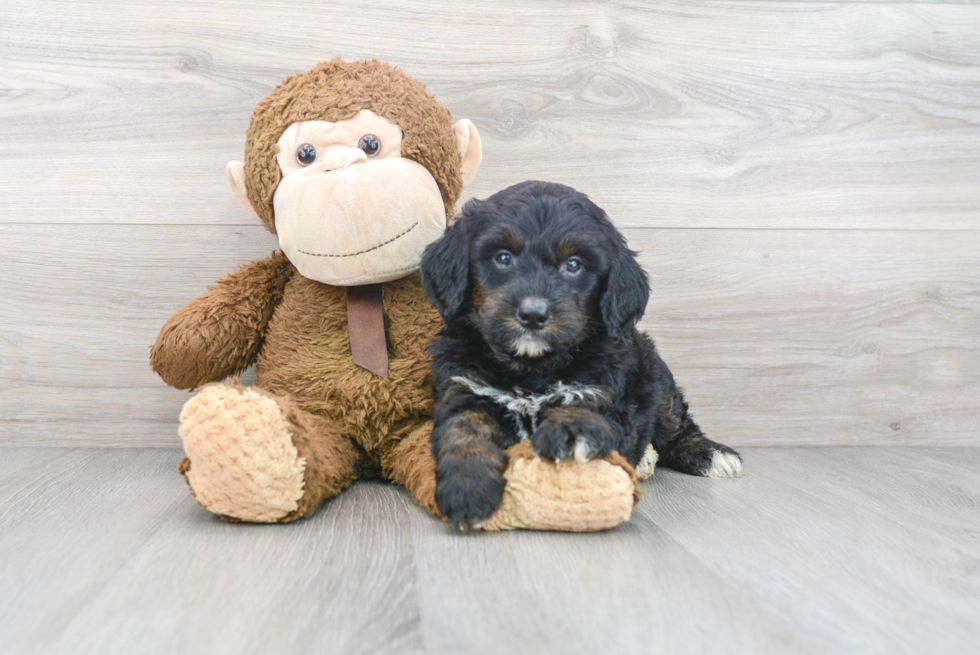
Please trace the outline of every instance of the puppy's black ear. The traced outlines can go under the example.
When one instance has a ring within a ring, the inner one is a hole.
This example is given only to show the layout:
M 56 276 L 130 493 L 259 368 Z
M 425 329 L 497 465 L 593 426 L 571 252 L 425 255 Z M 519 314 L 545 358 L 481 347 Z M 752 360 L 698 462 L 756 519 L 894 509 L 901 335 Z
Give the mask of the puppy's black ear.
M 447 322 L 459 316 L 466 303 L 469 287 L 469 258 L 470 244 L 469 231 L 464 213 L 457 217 L 440 239 L 428 245 L 423 255 L 421 266 L 422 280 L 425 291 L 443 318 Z
M 601 313 L 608 332 L 613 337 L 621 336 L 637 322 L 643 314 L 649 298 L 649 286 L 647 273 L 637 263 L 634 252 L 630 250 L 622 236 L 617 231 L 615 235 L 616 243 L 616 254 L 611 266 L 600 304 Z

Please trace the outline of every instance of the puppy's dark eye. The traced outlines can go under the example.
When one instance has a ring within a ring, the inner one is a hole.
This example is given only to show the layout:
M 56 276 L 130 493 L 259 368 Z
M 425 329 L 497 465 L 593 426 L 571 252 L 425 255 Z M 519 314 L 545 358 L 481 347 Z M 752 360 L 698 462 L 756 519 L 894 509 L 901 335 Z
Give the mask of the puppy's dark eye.
M 304 166 L 308 166 L 316 160 L 317 152 L 314 146 L 308 143 L 302 145 L 297 149 L 296 156 L 298 162 Z
M 368 157 L 372 157 L 378 154 L 381 148 L 380 142 L 376 136 L 371 134 L 368 134 L 361 137 L 358 146 Z
M 500 251 L 494 256 L 494 260 L 497 265 L 502 268 L 509 267 L 512 263 L 513 259 L 512 254 L 506 251 Z
M 577 258 L 574 257 L 567 260 L 564 265 L 564 272 L 570 275 L 576 275 L 581 272 L 584 268 L 583 262 Z

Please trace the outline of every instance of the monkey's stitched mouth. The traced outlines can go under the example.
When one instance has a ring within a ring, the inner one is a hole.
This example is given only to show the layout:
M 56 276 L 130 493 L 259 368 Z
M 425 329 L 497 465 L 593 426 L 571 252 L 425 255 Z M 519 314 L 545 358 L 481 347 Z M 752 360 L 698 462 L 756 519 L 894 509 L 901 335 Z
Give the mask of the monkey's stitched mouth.
M 375 246 L 357 252 L 344 254 L 329 254 L 313 253 L 298 249 L 300 253 L 311 256 L 333 258 L 342 258 L 351 257 L 373 251 L 393 242 L 402 237 L 417 227 L 418 223 L 417 221 L 401 233 Z

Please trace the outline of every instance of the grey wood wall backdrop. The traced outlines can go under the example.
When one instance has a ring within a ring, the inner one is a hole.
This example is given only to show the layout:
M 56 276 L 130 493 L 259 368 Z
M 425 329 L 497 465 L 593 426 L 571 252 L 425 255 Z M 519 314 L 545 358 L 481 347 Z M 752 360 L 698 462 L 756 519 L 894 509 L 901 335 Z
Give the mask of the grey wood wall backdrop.
M 176 445 L 176 419 L 186 394 L 165 387 L 147 366 L 148 346 L 169 314 L 238 264 L 270 253 L 276 242 L 238 208 L 224 184 L 224 163 L 241 156 L 247 122 L 254 103 L 287 75 L 334 56 L 384 58 L 420 78 L 458 116 L 473 119 L 485 139 L 485 166 L 468 195 L 481 196 L 532 177 L 569 183 L 590 194 L 622 227 L 653 278 L 654 294 L 643 325 L 654 334 L 708 432 L 735 446 L 787 444 L 980 444 L 980 6 L 971 4 L 791 2 L 608 2 L 525 0 L 456 3 L 427 0 L 246 2 L 5 0 L 0 7 L 0 443 Z

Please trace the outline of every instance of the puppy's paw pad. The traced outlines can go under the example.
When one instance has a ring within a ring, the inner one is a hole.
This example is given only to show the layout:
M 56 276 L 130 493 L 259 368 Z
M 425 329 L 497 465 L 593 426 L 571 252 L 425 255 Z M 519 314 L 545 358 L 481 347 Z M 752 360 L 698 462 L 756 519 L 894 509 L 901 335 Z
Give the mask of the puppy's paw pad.
M 717 450 L 712 453 L 710 467 L 702 474 L 706 477 L 715 478 L 727 478 L 740 477 L 742 474 L 742 463 L 740 457 L 736 454 Z

